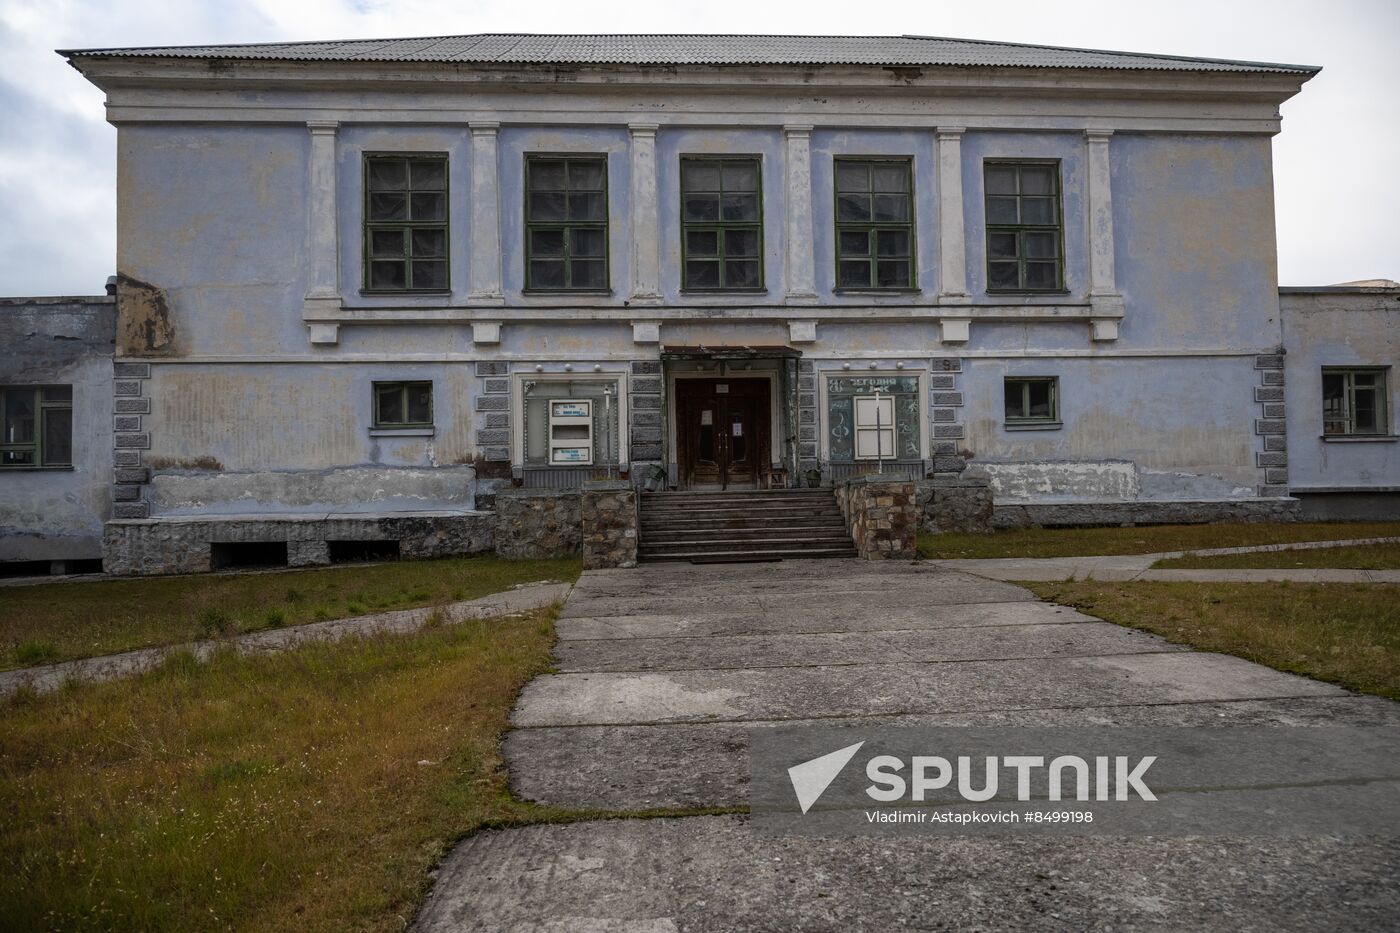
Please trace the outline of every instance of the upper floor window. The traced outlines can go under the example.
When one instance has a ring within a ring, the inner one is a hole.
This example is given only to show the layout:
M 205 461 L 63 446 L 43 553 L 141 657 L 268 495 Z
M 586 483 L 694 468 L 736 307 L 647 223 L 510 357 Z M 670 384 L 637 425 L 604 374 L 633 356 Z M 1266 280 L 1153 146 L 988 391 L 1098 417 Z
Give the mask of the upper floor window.
M 430 427 L 433 423 L 432 396 L 432 381 L 410 381 L 406 382 L 377 382 L 373 383 L 374 405 L 374 426 L 380 428 Z
M 366 155 L 365 160 L 365 290 L 378 292 L 447 291 L 449 286 L 448 249 L 448 164 L 445 154 Z
M 722 158 L 689 157 L 681 159 L 683 288 L 697 290 L 757 290 L 763 287 L 762 262 L 761 163 L 758 157 Z
M 1058 399 L 1058 380 L 1054 377 L 1018 377 L 1004 379 L 1004 410 L 1005 424 L 1009 427 L 1020 425 L 1054 425 L 1059 422 Z
M 1059 162 L 1011 162 L 989 161 L 984 164 L 987 252 L 987 286 L 989 291 L 1060 291 L 1064 286 Z
M 608 213 L 605 156 L 562 157 L 528 156 L 526 162 L 526 288 L 540 290 L 606 290 L 608 286 Z
M 852 289 L 877 288 L 909 288 L 913 286 L 914 265 L 913 260 L 914 229 L 911 199 L 911 164 L 909 160 L 858 160 L 838 159 L 835 163 L 837 255 L 837 287 Z
M 72 465 L 72 387 L 67 385 L 21 386 L 0 388 L 0 468 L 66 467 Z
M 1356 369 L 1324 368 L 1322 374 L 1323 404 L 1323 435 L 1385 435 L 1388 430 L 1388 413 L 1385 378 L 1386 370 L 1382 368 Z

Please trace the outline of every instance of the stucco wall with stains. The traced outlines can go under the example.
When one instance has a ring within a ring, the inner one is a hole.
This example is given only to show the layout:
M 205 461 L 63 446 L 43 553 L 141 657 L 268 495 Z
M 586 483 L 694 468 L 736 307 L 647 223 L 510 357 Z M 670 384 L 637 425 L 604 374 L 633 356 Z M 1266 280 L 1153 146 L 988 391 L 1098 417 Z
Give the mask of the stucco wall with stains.
M 1126 307 L 1118 340 L 1093 343 L 1084 318 L 1089 301 L 1088 143 L 1077 128 L 1039 132 L 969 130 L 961 139 L 963 221 L 972 325 L 968 342 L 942 342 L 939 318 L 958 311 L 938 303 L 940 202 L 931 130 L 815 128 L 811 136 L 812 243 L 817 297 L 813 305 L 786 306 L 788 214 L 784 133 L 777 125 L 707 128 L 662 126 L 656 137 L 657 225 L 664 345 L 787 345 L 787 319 L 817 319 L 816 339 L 799 347 L 809 359 L 929 368 L 931 357 L 965 359 L 962 448 L 989 462 L 1128 459 L 1143 469 L 1196 474 L 1227 486 L 1252 487 L 1257 482 L 1253 357 L 1279 345 L 1270 145 L 1267 136 L 1117 133 L 1109 142 L 1117 283 Z M 310 143 L 305 126 L 123 124 L 119 136 L 119 270 L 123 284 L 120 354 L 152 361 L 150 430 L 156 513 L 230 501 L 229 483 L 200 485 L 201 462 L 233 475 L 351 470 L 384 470 L 381 481 L 411 483 L 411 472 L 459 469 L 483 452 L 475 361 L 501 360 L 520 370 L 574 359 L 584 366 L 656 358 L 658 344 L 634 342 L 631 323 L 659 313 L 627 306 L 635 254 L 629 133 L 624 126 L 500 127 L 496 144 L 503 309 L 471 303 L 472 135 L 465 125 L 369 123 L 344 124 L 335 132 L 337 277 L 342 309 L 401 313 L 402 320 L 343 321 L 334 345 L 311 345 L 301 311 L 307 289 Z M 447 295 L 362 295 L 363 157 L 370 152 L 444 152 L 449 157 L 451 286 Z M 530 152 L 608 154 L 611 294 L 582 297 L 524 293 L 523 161 Z M 700 296 L 681 290 L 680 157 L 684 154 L 759 155 L 763 164 L 764 293 Z M 832 159 L 859 155 L 911 157 L 914 168 L 917 291 L 877 297 L 835 293 Z M 991 158 L 1055 159 L 1061 167 L 1066 289 L 1062 295 L 1000 296 L 986 292 L 982 163 Z M 430 440 L 370 438 L 371 381 L 409 378 L 434 380 L 436 433 Z M 1002 423 L 1002 378 L 1014 374 L 1060 375 L 1064 426 L 1057 432 L 1006 432 Z M 273 492 L 258 493 L 259 509 L 355 506 L 354 482 L 317 498 L 295 479 L 279 505 Z M 1077 306 L 1074 321 L 985 319 L 985 310 Z M 474 344 L 467 311 L 501 321 L 500 343 Z M 460 507 L 465 502 L 425 479 L 420 501 Z
M 102 526 L 110 511 L 113 467 L 112 358 L 115 335 L 115 316 L 112 298 L 105 297 L 0 300 L 0 387 L 63 385 L 72 387 L 72 468 L 0 469 L 0 561 L 87 560 L 101 557 Z
M 976 462 L 1127 460 L 1143 470 L 1189 473 L 1220 480 L 1212 491 L 1206 482 L 1197 491 L 1219 495 L 1241 486 L 1250 495 L 1257 480 L 1253 456 L 1258 441 L 1251 428 L 1255 412 L 1252 389 L 1257 380 L 1252 357 L 1189 357 L 1170 360 L 1151 358 L 1108 358 L 977 359 L 966 361 L 961 384 L 965 402 L 965 448 Z M 1046 430 L 1007 428 L 1003 405 L 1003 379 L 1017 376 L 1055 377 L 1058 381 L 1059 425 Z
M 475 489 L 470 411 L 473 374 L 462 364 L 384 363 L 303 363 L 218 365 L 174 364 L 153 367 L 150 391 L 153 403 L 149 424 L 151 443 L 145 459 L 152 472 L 150 501 L 153 515 L 169 514 L 403 510 L 472 509 Z M 373 383 L 429 380 L 433 388 L 432 427 L 399 434 L 373 425 Z

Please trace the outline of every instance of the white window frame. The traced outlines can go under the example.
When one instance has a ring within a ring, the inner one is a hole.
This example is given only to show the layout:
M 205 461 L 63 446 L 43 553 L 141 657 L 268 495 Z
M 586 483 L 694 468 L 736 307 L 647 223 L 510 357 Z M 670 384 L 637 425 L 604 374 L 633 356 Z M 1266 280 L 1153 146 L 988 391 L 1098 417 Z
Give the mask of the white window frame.
M 883 459 L 894 460 L 896 432 L 894 421 L 894 395 L 878 394 L 853 396 L 853 411 L 854 429 L 853 459 L 858 461 Z

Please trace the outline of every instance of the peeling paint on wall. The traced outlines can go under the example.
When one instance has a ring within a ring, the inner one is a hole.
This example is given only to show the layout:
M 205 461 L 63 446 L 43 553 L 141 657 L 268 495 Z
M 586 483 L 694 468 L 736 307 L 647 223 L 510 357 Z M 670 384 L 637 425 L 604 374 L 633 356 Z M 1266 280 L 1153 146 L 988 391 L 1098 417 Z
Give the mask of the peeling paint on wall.
M 174 354 L 174 327 L 167 295 L 163 289 L 119 272 L 117 278 L 117 353 L 126 356 L 165 356 Z

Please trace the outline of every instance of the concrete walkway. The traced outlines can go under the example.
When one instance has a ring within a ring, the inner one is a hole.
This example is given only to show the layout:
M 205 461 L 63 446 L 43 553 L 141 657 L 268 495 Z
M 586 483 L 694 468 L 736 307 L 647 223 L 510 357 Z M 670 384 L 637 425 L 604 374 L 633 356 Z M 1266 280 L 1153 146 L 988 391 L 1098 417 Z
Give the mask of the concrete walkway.
M 1198 550 L 1135 555 L 1045 558 L 964 559 L 934 560 L 929 562 L 944 568 L 1002 581 L 1061 581 L 1065 580 L 1215 582 L 1400 583 L 1400 570 L 1311 569 L 1307 568 L 1247 569 L 1151 569 L 1157 561 L 1190 555 L 1204 557 L 1236 554 L 1325 549 L 1379 544 L 1400 543 L 1397 537 L 1373 538 Z
M 472 600 L 431 607 L 393 611 L 266 630 L 230 638 L 140 649 L 118 654 L 0 672 L 0 697 L 8 696 L 24 686 L 41 693 L 58 689 L 65 681 L 104 681 L 135 675 L 156 667 L 172 652 L 190 652 L 203 661 L 219 649 L 232 648 L 246 654 L 285 650 L 312 641 L 334 641 L 348 636 L 392 632 L 410 632 L 422 628 L 433 613 L 440 611 L 444 624 L 456 624 L 469 620 L 543 608 L 566 598 L 571 586 L 566 583 L 538 583 L 522 585 L 510 590 Z
M 1226 656 L 1199 653 L 1035 599 L 1021 588 L 930 565 L 829 560 L 749 565 L 644 565 L 640 570 L 585 573 L 560 618 L 557 673 L 536 678 L 523 692 L 505 746 L 515 793 L 551 805 L 615 810 L 746 805 L 749 735 L 778 723 L 1044 725 L 1400 724 L 1400 706 Z M 1382 929 L 1400 915 L 1400 843 L 1327 840 L 1142 839 L 776 838 L 752 834 L 743 815 L 624 820 L 480 832 L 451 852 L 416 923 L 417 930 L 646 931 L 1018 928 Z

